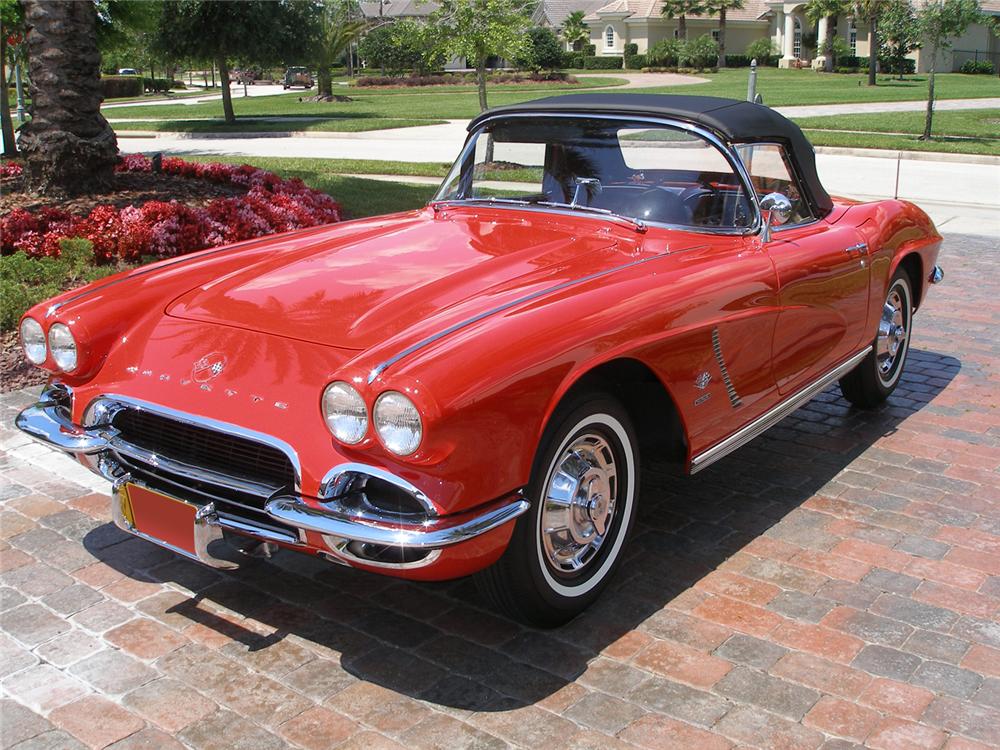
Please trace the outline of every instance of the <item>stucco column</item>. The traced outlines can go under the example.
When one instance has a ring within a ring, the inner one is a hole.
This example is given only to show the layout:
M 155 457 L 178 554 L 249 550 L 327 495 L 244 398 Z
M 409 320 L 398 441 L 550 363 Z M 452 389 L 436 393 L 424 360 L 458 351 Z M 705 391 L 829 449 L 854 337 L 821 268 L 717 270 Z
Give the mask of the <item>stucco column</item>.
M 776 43 L 779 50 L 783 50 L 783 43 L 784 13 L 782 10 L 777 10 L 775 14 L 775 29 Z
M 783 60 L 795 60 L 793 49 L 794 45 L 795 20 L 793 13 L 786 13 L 784 19 L 783 50 Z
M 825 16 L 819 19 L 817 34 L 817 54 L 812 63 L 812 67 L 822 69 L 825 65 L 826 55 L 822 50 L 827 38 L 829 18 Z

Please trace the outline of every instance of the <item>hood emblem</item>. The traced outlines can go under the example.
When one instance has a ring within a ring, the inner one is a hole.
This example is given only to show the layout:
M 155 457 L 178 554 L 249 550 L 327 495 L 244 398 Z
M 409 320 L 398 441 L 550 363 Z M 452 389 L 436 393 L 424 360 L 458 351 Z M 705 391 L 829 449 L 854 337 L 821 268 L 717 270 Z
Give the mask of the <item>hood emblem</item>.
M 711 376 L 709 372 L 704 371 L 696 377 L 694 383 L 695 387 L 701 390 L 705 389 L 711 381 Z
M 205 383 L 213 379 L 223 372 L 227 361 L 226 356 L 218 352 L 214 352 L 202 357 L 194 363 L 191 376 L 194 381 L 201 383 Z

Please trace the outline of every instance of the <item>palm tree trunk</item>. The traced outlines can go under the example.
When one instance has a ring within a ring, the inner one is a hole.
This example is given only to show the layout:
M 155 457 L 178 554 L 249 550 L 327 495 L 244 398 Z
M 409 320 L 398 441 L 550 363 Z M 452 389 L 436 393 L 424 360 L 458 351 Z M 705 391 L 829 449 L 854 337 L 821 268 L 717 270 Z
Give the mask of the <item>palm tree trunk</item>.
M 877 82 L 878 42 L 877 37 L 877 23 L 876 18 L 874 15 L 869 18 L 869 55 L 868 86 L 875 86 Z
M 7 42 L 7 33 L 5 29 L 0 34 L 0 79 L 3 83 L 3 95 L 0 99 L 0 131 L 2 131 L 3 151 L 3 157 L 15 157 L 17 153 L 17 148 L 9 103 L 6 68 Z
M 685 15 L 680 15 L 678 18 L 678 38 L 683 41 L 687 41 L 687 32 L 686 19 Z
M 116 135 L 101 113 L 100 55 L 96 39 L 96 11 L 93 3 L 68 0 L 24 0 L 23 4 L 27 30 L 33 117 L 22 129 L 20 145 L 26 160 L 27 183 L 30 189 L 47 193 L 77 194 L 87 192 L 99 192 L 110 186 L 118 154 Z
M 827 19 L 826 33 L 826 37 L 824 41 L 824 71 L 830 73 L 834 71 L 834 58 L 832 49 L 835 26 L 834 18 Z
M 325 63 L 319 66 L 317 78 L 317 96 L 321 98 L 326 97 L 332 98 L 332 79 L 329 65 Z
M 224 54 L 219 54 L 216 63 L 218 65 L 220 82 L 222 89 L 222 98 L 225 122 L 230 124 L 235 122 L 235 114 L 233 108 L 230 85 L 228 64 Z
M 719 8 L 719 42 L 718 40 L 719 49 L 717 67 L 721 69 L 726 67 L 726 43 L 725 39 L 726 31 L 726 8 L 724 5 Z

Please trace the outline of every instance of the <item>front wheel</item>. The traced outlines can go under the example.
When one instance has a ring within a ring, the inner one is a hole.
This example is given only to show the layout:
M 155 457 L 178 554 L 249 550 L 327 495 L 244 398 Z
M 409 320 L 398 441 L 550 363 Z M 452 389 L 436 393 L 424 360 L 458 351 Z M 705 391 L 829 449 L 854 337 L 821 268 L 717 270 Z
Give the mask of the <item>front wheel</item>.
M 635 515 L 639 478 L 638 441 L 628 415 L 619 402 L 604 394 L 593 393 L 575 399 L 556 412 L 539 446 L 527 494 L 532 508 L 518 520 L 508 549 L 496 564 L 476 576 L 480 591 L 507 615 L 527 624 L 542 627 L 554 627 L 569 621 L 596 600 L 619 564 Z
M 909 348 L 913 308 L 911 281 L 906 271 L 900 267 L 892 278 L 882 310 L 872 351 L 857 367 L 840 380 L 841 391 L 846 399 L 856 406 L 863 408 L 872 408 L 884 402 L 895 389 L 902 374 Z

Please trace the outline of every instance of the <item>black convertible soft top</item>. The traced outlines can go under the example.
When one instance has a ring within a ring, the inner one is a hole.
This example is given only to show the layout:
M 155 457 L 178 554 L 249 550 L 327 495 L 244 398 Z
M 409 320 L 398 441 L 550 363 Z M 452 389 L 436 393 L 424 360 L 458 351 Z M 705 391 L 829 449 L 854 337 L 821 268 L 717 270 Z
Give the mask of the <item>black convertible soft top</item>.
M 486 118 L 501 114 L 516 113 L 535 114 L 567 112 L 583 114 L 617 114 L 664 117 L 696 123 L 713 131 L 727 141 L 733 143 L 780 142 L 787 145 L 806 198 L 817 216 L 822 218 L 832 210 L 832 201 L 820 182 L 816 170 L 814 149 L 798 126 L 769 107 L 745 101 L 707 96 L 596 93 L 555 96 L 492 109 L 477 116 L 469 125 L 470 131 Z

